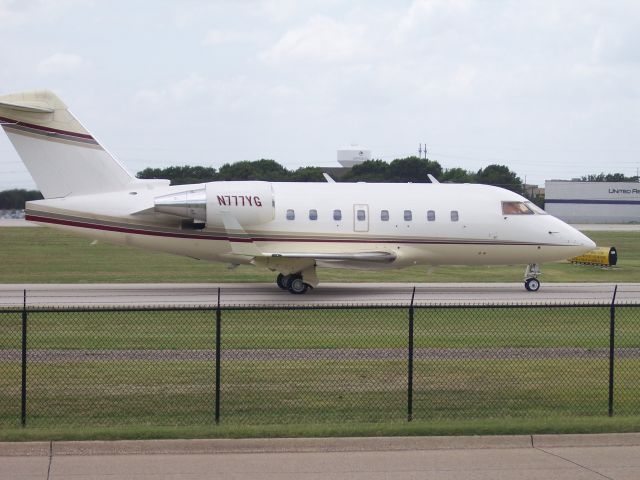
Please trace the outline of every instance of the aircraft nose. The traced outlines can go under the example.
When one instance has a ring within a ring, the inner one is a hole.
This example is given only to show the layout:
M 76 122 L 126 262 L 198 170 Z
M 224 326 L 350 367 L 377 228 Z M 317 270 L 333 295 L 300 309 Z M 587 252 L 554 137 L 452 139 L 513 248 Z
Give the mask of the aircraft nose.
M 596 248 L 596 246 L 595 242 L 581 232 L 574 228 L 575 235 L 574 242 L 578 245 L 583 246 L 586 248 L 592 249 Z
M 568 243 L 575 245 L 583 250 L 583 252 L 587 252 L 596 248 L 596 243 L 584 234 L 573 227 L 569 227 L 570 229 L 568 237 Z
M 585 247 L 589 248 L 591 250 L 595 249 L 597 245 L 596 244 L 595 242 L 590 239 L 590 238 L 583 235 L 584 236 L 586 240 Z

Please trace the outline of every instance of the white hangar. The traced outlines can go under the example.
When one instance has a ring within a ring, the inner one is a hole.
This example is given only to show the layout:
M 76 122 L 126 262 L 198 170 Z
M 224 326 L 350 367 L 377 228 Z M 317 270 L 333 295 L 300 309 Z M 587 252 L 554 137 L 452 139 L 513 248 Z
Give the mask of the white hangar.
M 640 222 L 640 183 L 632 182 L 592 182 L 549 180 L 545 181 L 545 211 L 569 223 L 619 223 Z

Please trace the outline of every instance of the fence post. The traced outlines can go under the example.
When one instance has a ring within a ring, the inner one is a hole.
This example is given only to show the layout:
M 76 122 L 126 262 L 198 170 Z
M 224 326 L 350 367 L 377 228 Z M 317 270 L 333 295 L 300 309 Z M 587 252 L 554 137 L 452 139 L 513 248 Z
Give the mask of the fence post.
M 21 383 L 21 426 L 26 427 L 26 413 L 27 391 L 27 320 L 26 297 L 26 288 L 23 292 L 22 326 L 22 339 L 21 348 L 22 352 L 21 359 L 21 368 L 22 372 Z
M 615 304 L 617 289 L 617 285 L 615 285 L 610 307 L 610 326 L 609 359 L 609 386 L 608 409 L 608 416 L 613 417 L 614 389 L 614 373 L 615 351 Z
M 220 386 L 221 370 L 220 366 L 221 356 L 221 317 L 220 294 L 220 288 L 219 286 L 217 294 L 216 323 L 216 337 L 215 341 L 216 345 L 215 350 L 215 423 L 218 424 L 220 420 Z
M 408 422 L 412 421 L 413 413 L 413 368 L 414 346 L 414 311 L 415 285 L 413 289 L 409 311 L 408 353 L 408 371 L 407 394 L 407 420 Z

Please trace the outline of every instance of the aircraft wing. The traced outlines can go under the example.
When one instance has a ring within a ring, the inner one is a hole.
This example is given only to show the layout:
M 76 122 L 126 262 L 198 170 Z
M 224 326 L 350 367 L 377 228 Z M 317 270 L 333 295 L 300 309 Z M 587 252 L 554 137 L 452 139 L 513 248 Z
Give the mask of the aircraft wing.
M 302 261 L 306 263 L 311 261 L 350 262 L 389 263 L 394 261 L 396 257 L 395 253 L 385 251 L 355 252 L 333 252 L 329 253 L 323 252 L 295 252 L 290 253 L 284 252 L 272 253 L 260 251 L 251 237 L 247 234 L 234 216 L 225 212 L 222 216 L 225 228 L 229 232 L 234 232 L 234 237 L 230 241 L 232 251 L 237 254 L 257 258 L 267 259 L 270 263 L 283 260 L 291 262 Z

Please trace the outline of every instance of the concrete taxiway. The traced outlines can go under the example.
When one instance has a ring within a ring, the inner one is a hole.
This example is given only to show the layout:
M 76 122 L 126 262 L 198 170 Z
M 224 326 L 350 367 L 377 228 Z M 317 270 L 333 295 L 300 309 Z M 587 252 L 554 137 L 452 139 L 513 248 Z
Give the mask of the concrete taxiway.
M 640 434 L 627 434 L 575 435 L 533 435 L 454 437 L 309 438 L 296 439 L 186 440 L 67 442 L 0 443 L 0 477 L 6 480 L 15 479 L 51 480 L 72 478 L 116 480 L 123 479 L 267 479 L 402 479 L 434 478 L 446 480 L 511 478 L 526 479 L 640 479 Z
M 0 227 L 38 227 L 39 225 L 32 222 L 27 221 L 23 219 L 6 219 L 2 218 L 4 219 L 0 219 Z
M 366 304 L 387 305 L 409 305 L 415 285 L 415 305 L 539 304 L 608 304 L 612 299 L 615 285 L 604 283 L 544 283 L 539 291 L 534 293 L 525 291 L 522 283 L 421 283 L 417 284 L 395 283 L 325 283 L 304 295 L 293 295 L 277 288 L 276 284 L 254 283 L 224 283 L 220 284 L 8 284 L 0 285 L 0 307 L 17 307 L 22 306 L 26 289 L 26 305 L 31 306 L 161 306 L 198 305 L 209 306 L 217 304 L 218 289 L 220 289 L 220 301 L 222 306 L 268 306 L 291 305 L 297 306 Z M 616 304 L 640 304 L 640 283 L 618 284 Z

